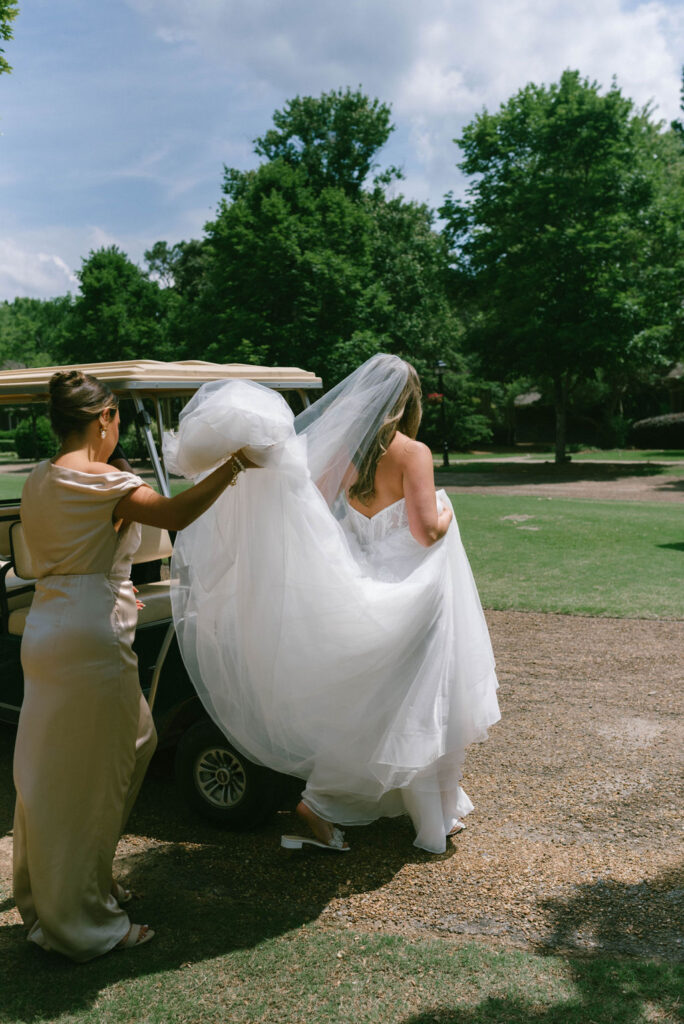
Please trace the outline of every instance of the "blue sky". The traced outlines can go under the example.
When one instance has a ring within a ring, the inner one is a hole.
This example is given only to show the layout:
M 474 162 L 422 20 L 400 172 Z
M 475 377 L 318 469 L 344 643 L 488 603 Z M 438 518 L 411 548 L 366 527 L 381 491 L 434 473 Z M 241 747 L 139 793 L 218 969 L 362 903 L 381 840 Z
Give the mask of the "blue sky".
M 155 241 L 199 237 L 219 198 L 223 164 L 244 168 L 255 165 L 251 141 L 268 128 L 272 112 L 295 94 L 317 94 L 341 86 L 357 86 L 391 104 L 396 130 L 380 160 L 401 165 L 406 175 L 401 192 L 437 207 L 447 189 L 462 189 L 453 137 L 485 105 L 492 110 L 528 81 L 554 81 L 567 66 L 608 86 L 614 74 L 624 92 L 640 104 L 654 100 L 658 115 L 668 120 L 678 115 L 681 64 L 684 59 L 684 4 L 679 0 L 477 0 L 119 0 L 19 0 L 20 13 L 5 49 L 14 73 L 0 76 L 0 299 L 24 295 L 46 297 L 78 289 L 74 273 L 90 249 L 116 243 L 137 262 Z

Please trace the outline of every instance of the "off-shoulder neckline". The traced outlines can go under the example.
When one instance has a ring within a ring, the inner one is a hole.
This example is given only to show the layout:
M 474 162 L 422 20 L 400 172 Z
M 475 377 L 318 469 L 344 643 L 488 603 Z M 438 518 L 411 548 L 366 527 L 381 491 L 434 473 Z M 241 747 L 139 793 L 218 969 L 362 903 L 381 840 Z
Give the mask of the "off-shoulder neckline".
M 92 473 L 88 471 L 79 470 L 74 468 L 57 464 L 51 460 L 47 460 L 48 466 L 53 469 L 76 474 L 90 478 L 106 478 L 114 475 L 119 476 L 123 475 L 136 477 L 140 479 L 137 474 L 124 470 L 120 470 L 113 467 L 111 472 L 103 473 Z

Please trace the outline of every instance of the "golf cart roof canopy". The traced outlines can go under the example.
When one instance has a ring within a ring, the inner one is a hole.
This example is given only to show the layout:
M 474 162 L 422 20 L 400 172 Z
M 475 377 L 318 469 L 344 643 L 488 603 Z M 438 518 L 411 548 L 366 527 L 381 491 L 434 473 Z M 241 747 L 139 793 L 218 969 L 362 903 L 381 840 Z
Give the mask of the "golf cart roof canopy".
M 106 363 L 82 364 L 75 366 L 58 366 L 0 371 L 0 404 L 20 404 L 45 401 L 48 395 L 50 377 L 58 370 L 78 369 L 91 374 L 107 384 L 118 395 L 135 393 L 139 397 L 158 397 L 191 396 L 204 382 L 227 379 L 248 379 L 278 390 L 321 389 L 322 380 L 311 372 L 294 367 L 266 367 L 247 364 L 220 364 L 197 360 L 185 360 L 174 362 L 151 360 L 132 360 Z

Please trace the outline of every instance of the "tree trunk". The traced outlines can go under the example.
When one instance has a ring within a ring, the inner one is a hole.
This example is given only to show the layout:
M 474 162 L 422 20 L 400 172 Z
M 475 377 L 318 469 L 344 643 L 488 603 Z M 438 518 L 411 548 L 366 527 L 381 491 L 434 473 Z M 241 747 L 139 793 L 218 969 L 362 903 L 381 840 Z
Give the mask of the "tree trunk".
M 562 375 L 554 378 L 555 433 L 555 464 L 564 464 L 567 460 L 566 454 L 567 420 L 567 409 L 568 387 L 565 379 Z

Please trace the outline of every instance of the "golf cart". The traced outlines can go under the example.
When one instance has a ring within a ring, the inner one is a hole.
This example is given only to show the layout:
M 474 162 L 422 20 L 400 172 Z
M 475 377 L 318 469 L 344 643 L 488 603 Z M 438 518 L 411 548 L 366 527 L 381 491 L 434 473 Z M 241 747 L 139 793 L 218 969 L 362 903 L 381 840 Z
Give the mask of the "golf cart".
M 227 828 L 245 828 L 259 823 L 278 806 L 284 806 L 300 783 L 256 765 L 235 750 L 205 712 L 184 667 L 173 628 L 168 563 L 173 543 L 167 531 L 143 526 L 142 543 L 133 563 L 162 563 L 161 579 L 136 584 L 144 607 L 139 613 L 134 649 L 138 657 L 140 683 L 152 709 L 159 738 L 158 754 L 173 756 L 177 782 L 184 797 L 204 817 Z M 159 439 L 174 422 L 178 411 L 204 382 L 228 379 L 249 379 L 282 392 L 296 413 L 309 404 L 309 392 L 321 388 L 320 378 L 302 369 L 188 361 L 172 362 L 141 360 L 78 366 L 106 383 L 120 399 L 122 422 L 134 419 L 144 440 L 158 490 L 169 497 L 172 485 L 153 433 L 153 422 Z M 12 725 L 17 723 L 23 695 L 23 677 L 20 660 L 21 639 L 34 592 L 30 556 L 24 542 L 17 498 L 0 501 L 0 721 Z M 0 406 L 33 406 L 47 401 L 49 379 L 59 367 L 0 371 Z

